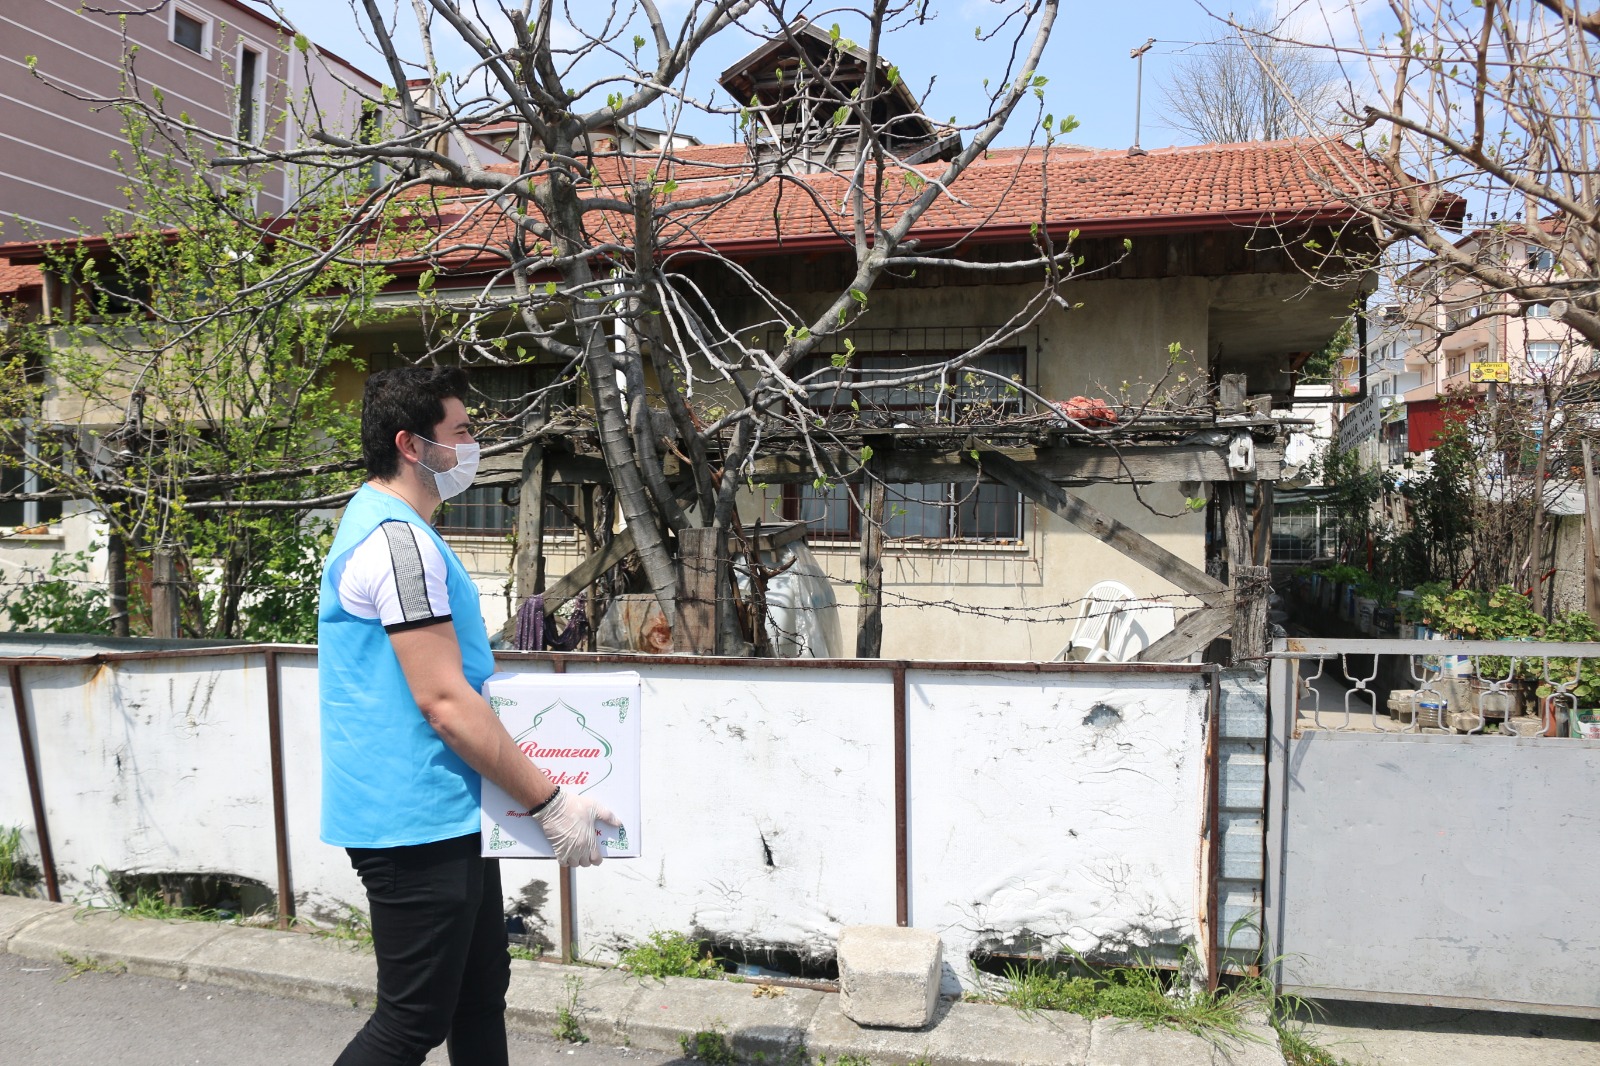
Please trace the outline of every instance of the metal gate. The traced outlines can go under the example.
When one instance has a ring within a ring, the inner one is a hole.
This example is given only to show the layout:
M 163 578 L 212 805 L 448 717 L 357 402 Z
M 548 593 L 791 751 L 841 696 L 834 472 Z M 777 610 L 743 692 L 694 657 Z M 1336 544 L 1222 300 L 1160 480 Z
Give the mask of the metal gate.
M 1600 657 L 1600 644 L 1291 639 L 1275 643 L 1268 680 L 1271 722 L 1265 915 L 1270 968 L 1282 990 L 1308 996 L 1600 1017 L 1600 740 L 1573 739 L 1579 657 Z

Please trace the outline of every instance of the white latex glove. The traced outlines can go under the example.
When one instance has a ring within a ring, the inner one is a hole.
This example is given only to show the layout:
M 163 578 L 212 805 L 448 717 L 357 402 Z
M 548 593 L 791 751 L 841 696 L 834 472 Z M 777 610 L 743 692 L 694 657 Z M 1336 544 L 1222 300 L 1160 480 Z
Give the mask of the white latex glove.
M 621 825 L 612 812 L 595 801 L 582 795 L 561 791 L 543 809 L 533 816 L 553 848 L 557 860 L 561 866 L 583 866 L 598 865 L 602 860 L 599 831 L 594 824 L 596 820 L 615 826 Z

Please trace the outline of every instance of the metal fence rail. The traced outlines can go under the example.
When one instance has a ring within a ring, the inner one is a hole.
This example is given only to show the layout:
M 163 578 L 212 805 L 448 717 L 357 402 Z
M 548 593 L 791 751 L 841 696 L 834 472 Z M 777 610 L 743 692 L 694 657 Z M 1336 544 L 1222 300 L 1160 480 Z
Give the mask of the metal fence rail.
M 1600 694 L 1590 698 L 1585 689 L 1600 682 L 1600 656 L 1600 643 L 1372 639 L 1350 640 L 1291 638 L 1272 656 L 1292 665 L 1294 682 L 1294 730 L 1308 729 L 1408 734 L 1471 734 L 1510 737 L 1576 738 L 1596 727 L 1582 713 L 1600 704 Z

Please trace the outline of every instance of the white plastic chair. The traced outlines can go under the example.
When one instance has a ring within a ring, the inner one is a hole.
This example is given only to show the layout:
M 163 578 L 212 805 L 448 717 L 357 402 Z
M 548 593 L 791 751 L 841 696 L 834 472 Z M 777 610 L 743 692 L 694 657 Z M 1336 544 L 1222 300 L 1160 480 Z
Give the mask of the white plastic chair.
M 1131 615 L 1128 607 L 1135 599 L 1135 593 L 1122 583 L 1107 579 L 1091 586 L 1084 595 L 1075 629 L 1069 642 L 1057 656 L 1058 660 L 1069 659 L 1077 649 L 1083 652 L 1082 661 L 1121 661 L 1120 656 L 1125 654 Z

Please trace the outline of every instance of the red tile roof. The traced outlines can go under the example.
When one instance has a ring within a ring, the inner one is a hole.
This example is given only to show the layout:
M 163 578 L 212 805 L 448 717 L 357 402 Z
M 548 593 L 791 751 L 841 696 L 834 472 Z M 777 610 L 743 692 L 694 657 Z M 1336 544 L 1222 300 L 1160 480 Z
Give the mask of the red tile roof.
M 23 289 L 41 286 L 43 279 L 41 268 L 37 266 L 13 265 L 9 259 L 0 257 L 0 298 L 11 296 Z
M 1075 228 L 1085 235 L 1128 236 L 1271 224 L 1328 224 L 1349 220 L 1356 213 L 1329 188 L 1357 195 L 1386 196 L 1390 187 L 1375 165 L 1344 142 L 1296 140 L 1156 149 L 1142 155 L 1074 147 L 999 149 L 974 162 L 950 190 L 933 204 L 912 233 L 927 245 L 951 240 L 1010 241 L 1027 239 L 1035 223 L 1060 236 Z M 820 174 L 769 179 L 737 197 L 698 210 L 687 206 L 664 220 L 660 243 L 677 248 L 709 247 L 733 256 L 839 248 L 851 235 L 847 175 Z M 597 159 L 595 196 L 606 197 L 635 179 L 677 182 L 668 198 L 682 203 L 757 183 L 746 148 L 737 144 L 690 147 L 671 153 Z M 437 200 L 439 223 L 448 231 L 446 265 L 488 267 L 504 242 L 499 211 L 480 198 L 451 193 Z M 885 184 L 884 218 L 887 227 L 921 189 L 899 172 Z M 609 233 L 610 212 L 590 212 L 587 221 L 598 238 L 624 240 L 632 218 L 615 218 L 615 231 Z M 941 175 L 945 165 L 934 163 L 914 168 L 927 180 Z
M 1374 163 L 1341 141 L 1289 140 L 1157 149 L 1132 157 L 1126 150 L 1088 150 L 1074 146 L 996 150 L 979 159 L 930 208 L 910 234 L 928 247 L 952 241 L 1025 242 L 1037 224 L 1059 238 L 1076 229 L 1086 236 L 1130 237 L 1145 234 L 1228 229 L 1265 224 L 1336 224 L 1357 214 L 1329 188 L 1360 196 L 1387 196 L 1391 188 Z M 744 144 L 690 146 L 666 153 L 598 157 L 594 166 L 598 185 L 584 194 L 613 199 L 633 181 L 677 182 L 662 198 L 681 205 L 662 222 L 660 244 L 675 249 L 710 248 L 735 257 L 814 250 L 842 250 L 852 238 L 848 175 L 824 174 L 758 178 Z M 492 194 L 439 189 L 414 191 L 409 197 L 427 202 L 423 217 L 439 237 L 436 265 L 456 270 L 500 267 L 509 227 Z M 883 223 L 887 228 L 924 186 L 899 171 L 885 182 Z M 585 217 L 595 239 L 630 244 L 631 218 L 596 210 Z M 938 178 L 946 165 L 934 162 L 914 168 L 925 180 Z M 744 194 L 696 208 L 690 203 L 698 197 L 721 197 L 743 186 Z M 493 166 L 495 173 L 514 173 L 511 166 Z M 1460 203 L 1444 205 L 1459 214 Z

